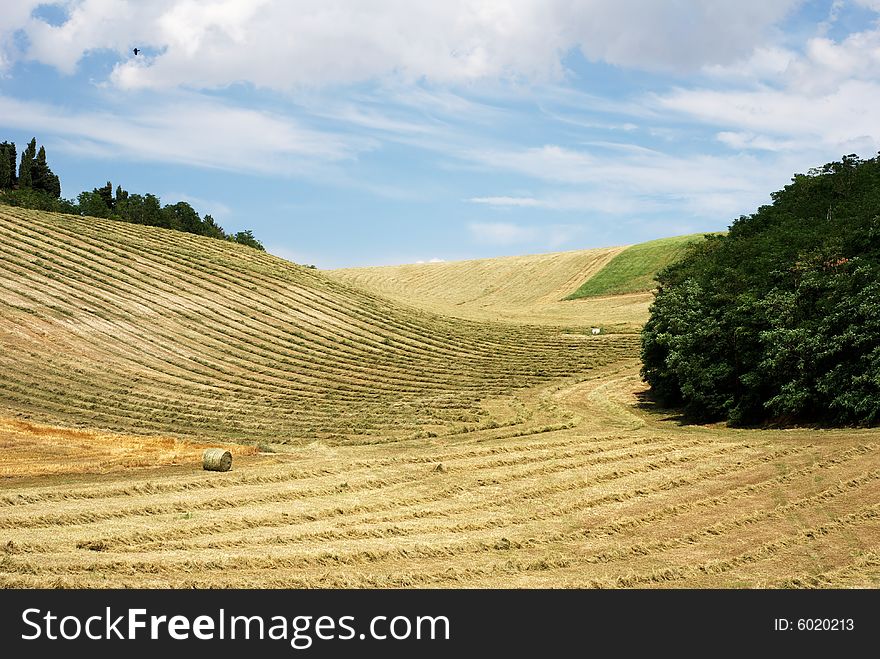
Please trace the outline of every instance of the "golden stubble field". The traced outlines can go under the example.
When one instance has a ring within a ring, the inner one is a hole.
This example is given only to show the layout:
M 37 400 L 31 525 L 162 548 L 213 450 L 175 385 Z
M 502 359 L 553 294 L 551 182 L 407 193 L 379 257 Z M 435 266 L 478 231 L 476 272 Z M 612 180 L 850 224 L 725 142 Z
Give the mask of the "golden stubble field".
M 440 262 L 331 270 L 327 273 L 331 278 L 357 286 L 397 301 L 456 318 L 495 321 L 518 324 L 581 327 L 593 323 L 614 331 L 636 332 L 647 319 L 652 293 L 637 293 L 563 301 L 565 297 L 598 272 L 626 247 L 622 246 L 533 255 L 451 262 Z
M 153 229 L 1 209 L 0 297 L 0 587 L 876 587 L 880 581 L 880 430 L 736 430 L 720 426 L 689 426 L 648 404 L 638 374 L 637 337 L 630 333 L 589 336 L 583 327 L 603 321 L 598 313 L 579 325 L 561 326 L 454 319 L 357 289 L 249 250 Z M 218 474 L 200 470 L 201 447 L 236 441 L 234 471 Z

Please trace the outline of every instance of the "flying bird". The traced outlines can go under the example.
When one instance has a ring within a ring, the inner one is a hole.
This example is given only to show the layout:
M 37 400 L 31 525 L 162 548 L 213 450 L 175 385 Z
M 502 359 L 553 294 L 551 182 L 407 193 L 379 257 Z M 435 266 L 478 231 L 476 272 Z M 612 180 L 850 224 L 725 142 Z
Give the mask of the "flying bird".
M 137 56 L 141 51 L 136 46 L 133 50 L 134 55 Z

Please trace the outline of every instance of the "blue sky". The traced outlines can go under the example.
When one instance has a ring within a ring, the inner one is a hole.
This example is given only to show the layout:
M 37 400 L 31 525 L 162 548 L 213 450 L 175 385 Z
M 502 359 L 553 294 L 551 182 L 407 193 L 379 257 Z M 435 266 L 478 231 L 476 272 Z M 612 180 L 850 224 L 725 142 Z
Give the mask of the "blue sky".
M 89 0 L 49 3 L 19 0 L 0 13 L 0 137 L 23 145 L 34 135 L 44 145 L 67 198 L 111 180 L 136 193 L 154 192 L 168 204 L 184 199 L 231 231 L 250 227 L 274 254 L 324 268 L 557 251 L 638 242 L 662 236 L 724 229 L 734 217 L 752 211 L 793 175 L 852 152 L 870 158 L 880 150 L 880 0 L 767 0 L 654 2 L 649 0 L 434 0 L 156 1 Z

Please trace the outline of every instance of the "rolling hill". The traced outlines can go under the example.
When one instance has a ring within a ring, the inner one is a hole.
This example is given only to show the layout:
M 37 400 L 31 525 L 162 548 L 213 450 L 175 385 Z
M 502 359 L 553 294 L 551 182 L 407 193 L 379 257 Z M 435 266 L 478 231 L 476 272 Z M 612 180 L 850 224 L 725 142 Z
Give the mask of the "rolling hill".
M 624 252 L 629 251 L 625 246 L 544 254 L 461 261 L 343 269 L 327 271 L 329 276 L 406 304 L 457 318 L 499 321 L 509 323 L 575 326 L 604 325 L 620 330 L 635 331 L 647 318 L 651 294 L 644 290 L 632 295 L 579 300 L 574 303 L 562 300 L 584 283 L 599 275 Z
M 614 252 L 526 258 L 502 264 L 519 292 L 515 305 L 504 307 L 509 294 L 460 281 L 471 266 L 444 264 L 436 289 L 449 293 L 434 309 L 456 306 L 453 285 L 474 287 L 458 318 L 414 307 L 402 290 L 394 299 L 240 245 L 150 227 L 0 207 L 0 588 L 212 587 L 617 587 L 878 587 L 880 577 L 880 429 L 733 429 L 720 425 L 690 426 L 650 404 L 639 375 L 638 338 L 631 334 L 590 335 L 583 318 L 557 311 L 553 304 L 599 313 L 610 309 L 588 301 L 552 302 L 561 291 L 614 257 Z M 234 450 L 234 470 L 224 473 L 201 470 L 201 447 L 220 444 Z M 409 298 L 429 306 L 427 282 L 420 269 Z M 629 326 L 638 327 L 640 306 L 613 309 Z M 485 320 L 508 313 L 510 323 Z M 528 324 L 530 307 L 541 324 Z M 571 317 L 569 328 L 551 325 Z
M 318 438 L 331 441 L 377 441 L 462 431 L 467 428 L 516 423 L 516 415 L 487 412 L 481 401 L 612 361 L 633 350 L 634 337 L 592 341 L 540 327 L 512 328 L 484 322 L 464 322 L 403 307 L 305 268 L 245 247 L 171 231 L 111 221 L 0 207 L 0 344 L 0 409 L 21 418 L 128 432 L 201 435 L 238 440 L 299 443 Z
M 655 276 L 662 269 L 683 256 L 688 246 L 704 238 L 704 233 L 659 239 L 630 246 L 616 254 L 601 270 L 585 280 L 579 288 L 565 297 L 569 300 L 573 300 L 598 296 L 645 292 L 655 289 Z

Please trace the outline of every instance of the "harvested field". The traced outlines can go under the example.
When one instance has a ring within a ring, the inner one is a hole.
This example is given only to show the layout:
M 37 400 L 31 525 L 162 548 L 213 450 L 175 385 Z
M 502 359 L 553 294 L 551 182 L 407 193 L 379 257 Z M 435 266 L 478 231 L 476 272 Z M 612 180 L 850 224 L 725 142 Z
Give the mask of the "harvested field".
M 636 334 L 589 336 L 577 323 L 567 328 L 458 319 L 415 309 L 243 247 L 131 225 L 0 208 L 0 412 L 0 587 L 878 587 L 880 581 L 880 430 L 752 430 L 686 425 L 645 401 L 638 371 Z M 202 471 L 201 446 L 229 447 L 236 455 L 231 472 Z
M 149 433 L 295 445 L 319 439 L 331 443 L 380 442 L 465 432 L 482 427 L 523 427 L 533 416 L 507 405 L 486 409 L 484 401 L 609 363 L 633 352 L 636 336 L 605 337 L 591 342 L 556 328 L 467 321 L 411 310 L 254 249 L 215 240 L 106 220 L 55 215 L 2 207 L 0 211 L 0 370 L 0 413 L 26 420 L 129 433 Z
M 332 270 L 327 272 L 330 277 L 361 287 L 406 304 L 457 318 L 535 325 L 557 325 L 583 327 L 599 324 L 618 331 L 635 332 L 647 318 L 651 294 L 646 292 L 579 299 L 575 302 L 562 300 L 598 274 L 628 248 L 612 247 L 576 251 L 451 262 L 430 263 Z
M 174 465 L 200 459 L 203 451 L 217 443 L 192 441 L 171 437 L 128 435 L 45 426 L 17 420 L 0 418 L 0 487 L 16 481 L 4 480 L 18 477 L 27 478 L 51 475 L 102 473 L 135 467 L 155 467 L 163 465 Z M 255 446 L 223 445 L 235 455 L 254 455 L 258 452 Z
M 93 477 L 59 489 L 50 479 L 5 489 L 0 498 L 0 585 L 7 587 L 160 587 L 406 587 L 421 586 L 682 587 L 877 586 L 880 580 L 876 549 L 880 535 L 880 435 L 875 431 L 737 431 L 708 427 L 687 427 L 631 404 L 640 387 L 632 361 L 587 380 L 541 391 L 538 396 L 578 415 L 577 427 L 510 437 L 498 431 L 471 436 L 376 446 L 307 446 L 296 453 L 254 457 L 244 466 L 226 474 L 202 472 L 197 461 L 157 471 L 134 471 L 123 481 Z

